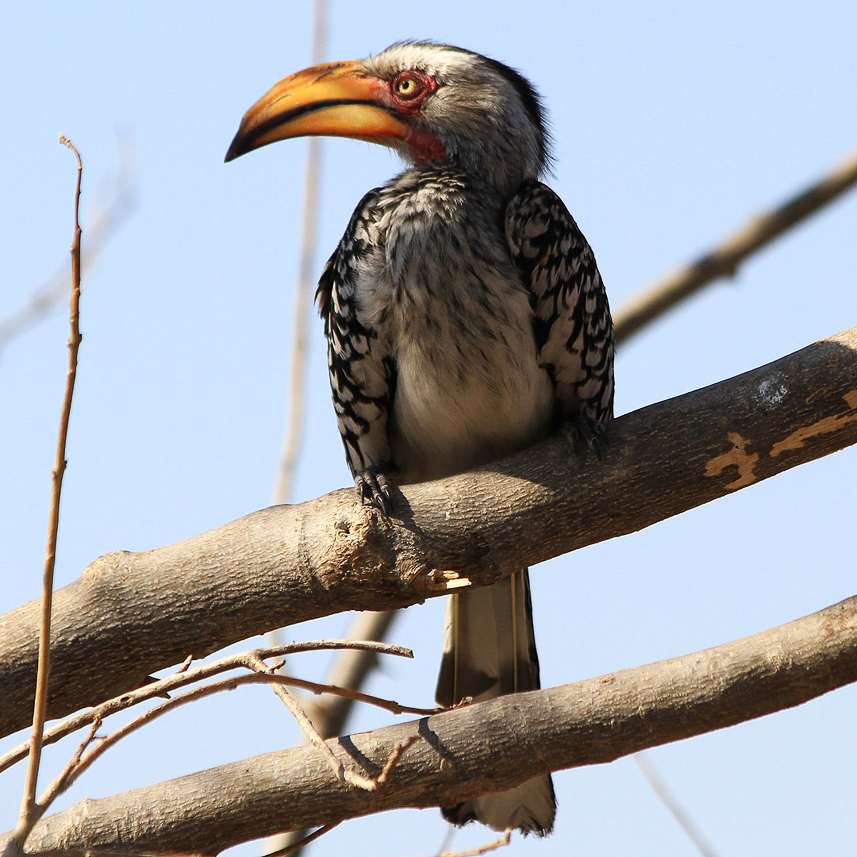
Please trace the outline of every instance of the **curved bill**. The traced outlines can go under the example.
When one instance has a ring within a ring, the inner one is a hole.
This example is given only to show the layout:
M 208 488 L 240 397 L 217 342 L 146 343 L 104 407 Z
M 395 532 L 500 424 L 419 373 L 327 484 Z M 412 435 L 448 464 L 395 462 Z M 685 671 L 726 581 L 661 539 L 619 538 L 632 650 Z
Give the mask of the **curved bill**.
M 247 111 L 225 157 L 227 162 L 255 149 L 282 139 L 310 135 L 320 135 L 350 137 L 390 145 L 405 138 L 409 130 L 382 101 L 383 83 L 365 73 L 358 62 L 323 64 L 297 73 L 279 82 Z

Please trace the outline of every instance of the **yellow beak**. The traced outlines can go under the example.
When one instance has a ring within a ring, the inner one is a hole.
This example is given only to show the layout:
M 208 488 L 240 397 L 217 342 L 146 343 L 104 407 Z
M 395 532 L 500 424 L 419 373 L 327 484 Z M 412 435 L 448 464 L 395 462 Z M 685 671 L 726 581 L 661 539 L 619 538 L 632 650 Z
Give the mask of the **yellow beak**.
M 366 74 L 357 62 L 322 64 L 294 74 L 279 82 L 247 111 L 225 157 L 227 162 L 248 152 L 279 140 L 306 135 L 323 135 L 349 137 L 389 145 L 406 138 L 410 129 L 398 119 L 382 99 L 384 83 Z

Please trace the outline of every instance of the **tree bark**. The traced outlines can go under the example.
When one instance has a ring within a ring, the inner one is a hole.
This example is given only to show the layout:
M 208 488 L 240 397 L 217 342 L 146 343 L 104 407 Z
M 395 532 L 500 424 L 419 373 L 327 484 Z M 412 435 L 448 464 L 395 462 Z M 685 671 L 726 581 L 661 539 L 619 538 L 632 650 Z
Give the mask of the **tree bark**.
M 149 673 L 183 661 L 190 653 L 199 658 L 248 636 L 343 610 L 377 610 L 410 605 L 466 584 L 485 585 L 512 571 L 598 541 L 626 534 L 857 442 L 857 327 L 750 372 L 621 417 L 610 425 L 611 444 L 600 461 L 593 454 L 573 455 L 566 440 L 555 437 L 519 454 L 471 472 L 398 491 L 390 520 L 357 503 L 353 490 L 341 490 L 302 505 L 271 507 L 185 541 L 143 553 L 115 552 L 93 562 L 76 582 L 55 593 L 49 716 L 54 718 L 144 684 Z M 0 735 L 20 729 L 30 721 L 37 651 L 38 603 L 34 601 L 0 618 Z
M 360 765 L 376 776 L 395 748 L 412 736 L 420 736 L 402 755 L 386 783 L 373 792 L 354 788 L 336 778 L 317 749 L 306 747 L 270 753 L 100 800 L 87 800 L 41 821 L 27 843 L 27 854 L 46 855 L 54 852 L 212 854 L 241 842 L 286 830 L 308 828 L 393 808 L 447 806 L 486 792 L 509 788 L 535 775 L 566 768 L 608 762 L 637 751 L 725 727 L 804 702 L 857 679 L 857 601 L 857 596 L 797 621 L 712 649 L 547 690 L 513 695 L 391 727 L 327 742 L 345 765 Z

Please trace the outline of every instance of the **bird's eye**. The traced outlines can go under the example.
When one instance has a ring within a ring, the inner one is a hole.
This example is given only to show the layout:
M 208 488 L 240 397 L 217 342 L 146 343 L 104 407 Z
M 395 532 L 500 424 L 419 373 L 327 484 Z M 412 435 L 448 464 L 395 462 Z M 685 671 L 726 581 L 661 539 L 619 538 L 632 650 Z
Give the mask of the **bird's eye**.
M 427 86 L 420 76 L 413 72 L 402 72 L 393 79 L 391 86 L 393 92 L 399 99 L 409 101 L 414 99 L 422 95 Z

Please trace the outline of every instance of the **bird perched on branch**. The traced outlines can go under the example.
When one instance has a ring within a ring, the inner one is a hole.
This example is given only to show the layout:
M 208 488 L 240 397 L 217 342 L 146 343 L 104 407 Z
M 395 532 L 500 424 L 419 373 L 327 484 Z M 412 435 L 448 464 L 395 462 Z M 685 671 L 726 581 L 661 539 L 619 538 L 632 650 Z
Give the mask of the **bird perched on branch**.
M 549 162 L 549 137 L 539 96 L 522 75 L 497 61 L 447 44 L 405 41 L 363 61 L 326 64 L 299 72 L 278 83 L 247 112 L 226 156 L 227 161 L 274 141 L 305 135 L 334 135 L 392 146 L 409 165 L 401 174 L 362 198 L 322 275 L 316 296 L 325 324 L 334 408 L 359 496 L 386 516 L 394 509 L 391 486 L 440 478 L 484 464 L 524 448 L 560 427 L 596 449 L 613 406 L 613 335 L 608 303 L 592 250 L 559 197 L 539 180 Z M 437 691 L 438 703 L 452 705 L 469 696 L 475 701 L 540 687 L 527 569 L 485 588 L 475 588 L 449 597 L 445 648 Z M 480 796 L 443 811 L 457 825 L 475 819 L 497 829 L 548 834 L 554 823 L 555 799 L 550 776 L 539 776 L 506 792 Z

